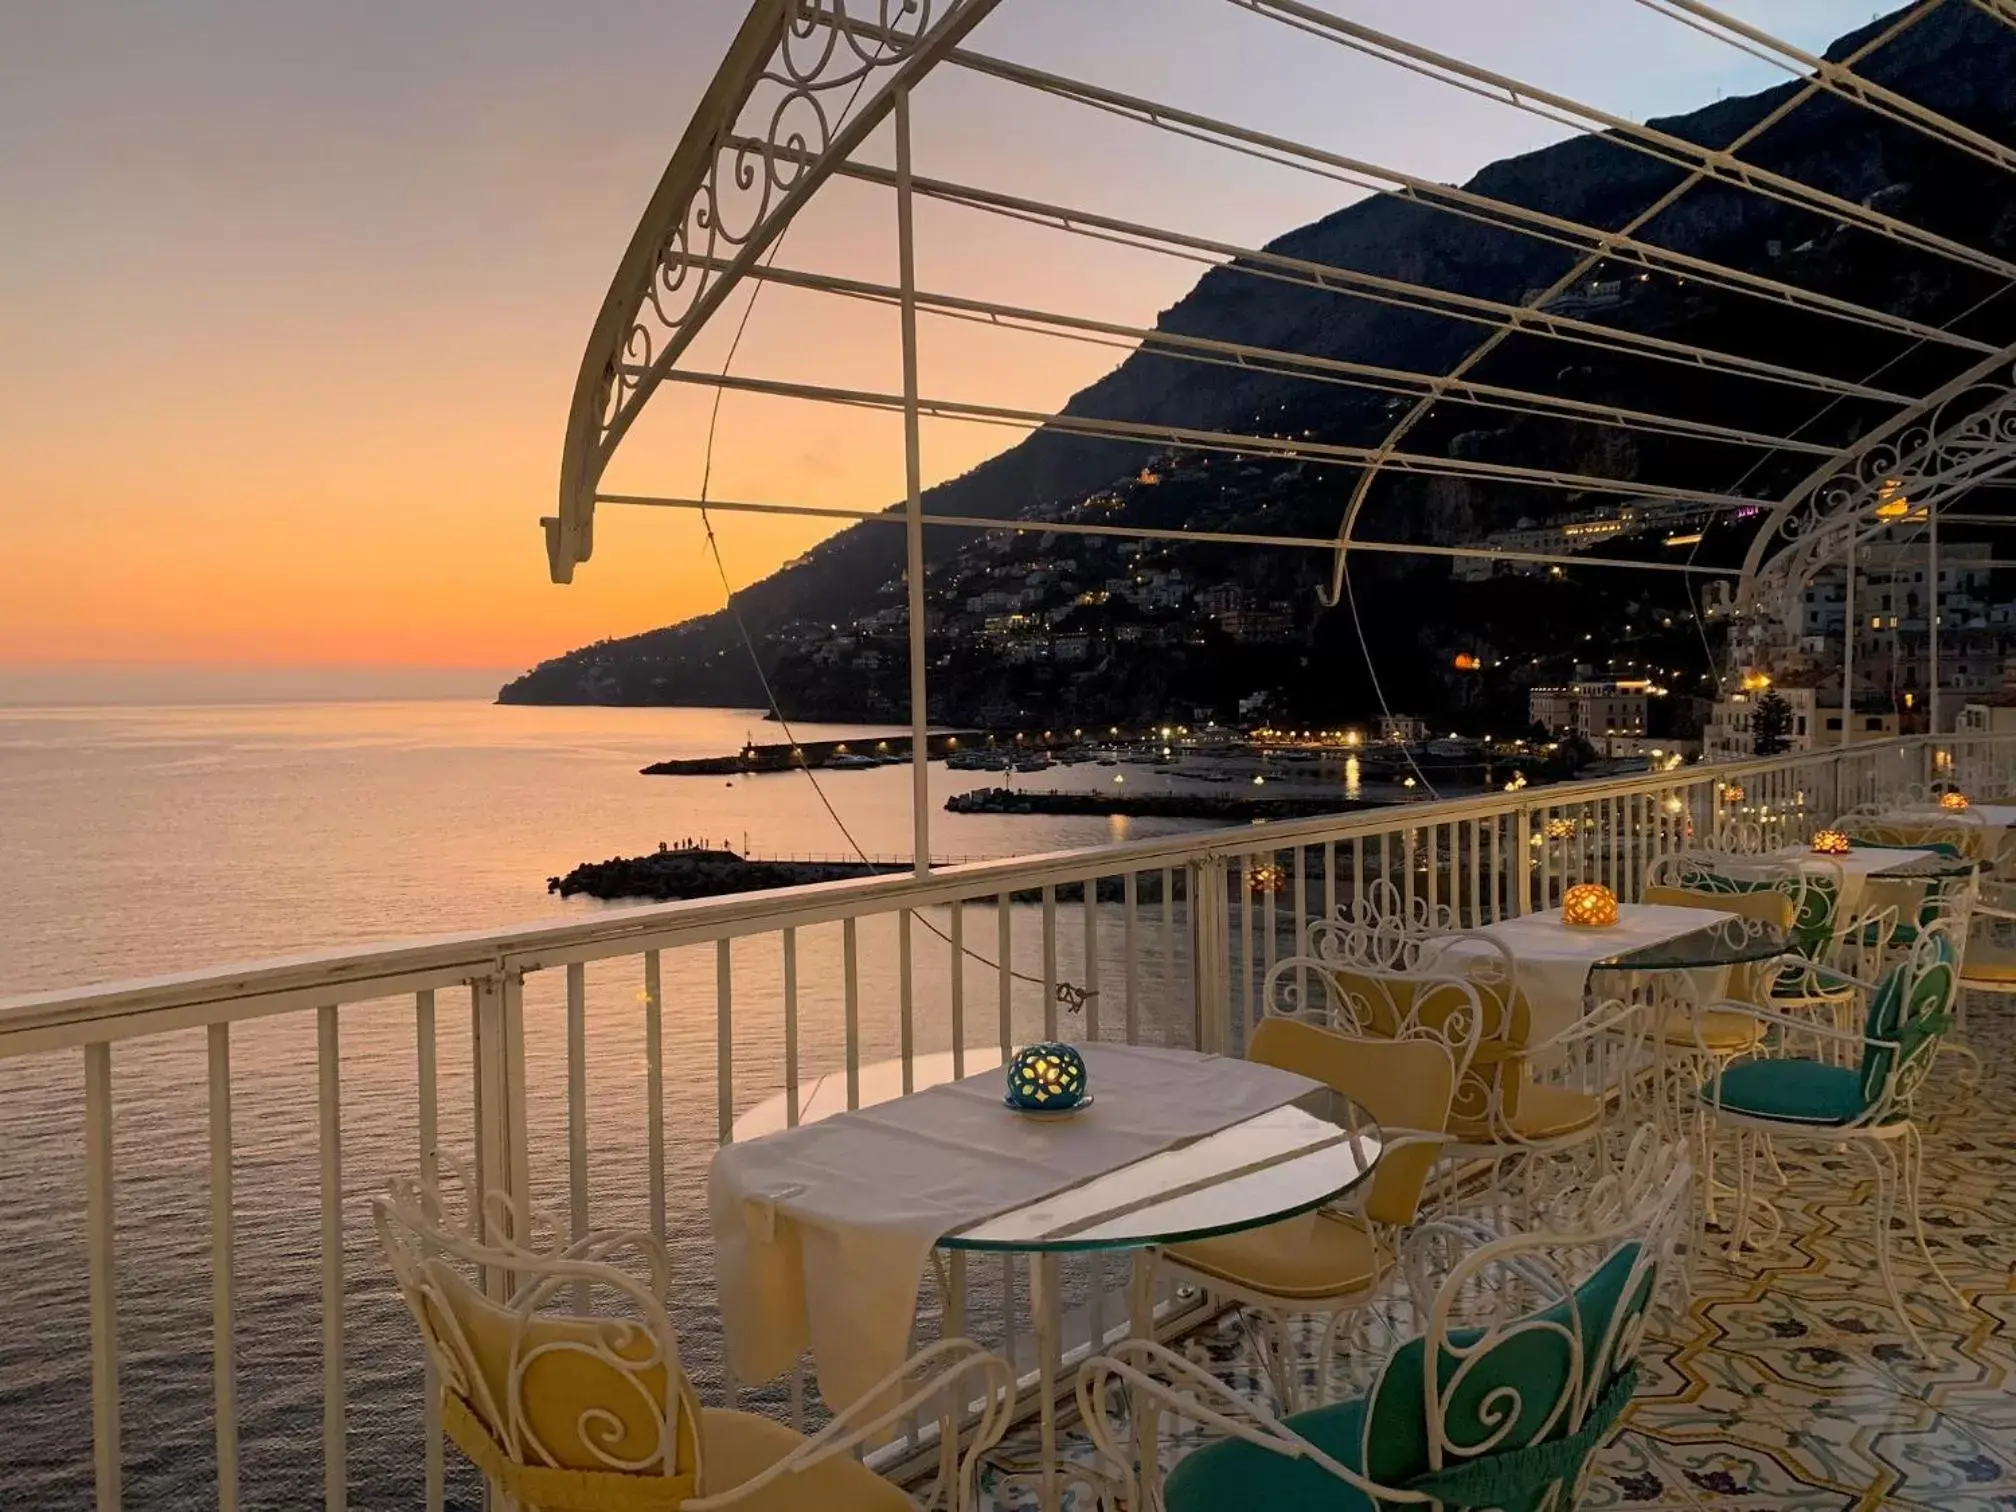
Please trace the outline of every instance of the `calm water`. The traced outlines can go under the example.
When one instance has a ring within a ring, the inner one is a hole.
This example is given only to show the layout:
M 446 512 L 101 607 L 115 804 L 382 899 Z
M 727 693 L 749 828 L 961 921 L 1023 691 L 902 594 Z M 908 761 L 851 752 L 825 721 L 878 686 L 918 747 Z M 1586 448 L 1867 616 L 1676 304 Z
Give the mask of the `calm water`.
M 473 699 L 172 707 L 0 708 L 0 993 L 185 970 L 345 943 L 576 915 L 602 905 L 549 897 L 544 881 L 582 860 L 703 836 L 768 854 L 847 851 L 802 773 L 738 779 L 642 778 L 636 768 L 662 756 L 717 754 L 778 731 L 734 711 L 499 708 Z M 119 1046 L 114 1055 L 121 1379 L 128 1506 L 214 1506 L 205 1040 L 190 1032 Z M 238 1369 L 246 1505 L 291 1509 L 319 1500 L 321 1348 L 315 1025 L 308 1014 L 237 1025 L 232 1034 Z M 90 1415 L 83 1217 L 82 1056 L 72 1051 L 0 1067 L 0 1508 L 89 1506 Z M 386 1509 L 419 1504 L 418 1349 L 369 1234 L 369 1197 L 417 1161 L 415 1011 L 411 1000 L 347 1008 L 340 1019 L 351 1506 Z M 683 1340 L 696 1378 L 714 1379 L 711 1258 L 697 1219 L 715 1126 L 716 983 L 712 947 L 665 957 L 669 1223 L 679 1260 Z M 641 968 L 633 958 L 589 970 L 590 1209 L 597 1224 L 647 1222 Z M 548 972 L 526 986 L 531 1155 L 538 1195 L 566 1207 L 563 984 Z M 735 1109 L 782 1085 L 781 961 L 776 940 L 749 940 L 733 949 Z M 933 813 L 938 856 L 1011 855 L 1171 833 L 1184 824 L 950 815 Z M 823 775 L 838 811 L 870 853 L 908 853 L 909 768 Z M 806 1073 L 842 1064 L 839 929 L 804 930 L 798 944 Z M 1149 909 L 1137 992 L 1145 1037 L 1183 1043 L 1191 1032 L 1180 928 L 1167 940 Z M 895 1056 L 899 1045 L 894 921 L 861 926 L 863 1057 Z M 467 997 L 443 993 L 439 1013 L 443 1145 L 466 1150 L 470 1129 Z M 915 939 L 916 1034 L 921 1049 L 950 1044 L 951 952 L 922 928 Z M 988 963 L 965 962 L 968 1042 L 998 1034 L 998 976 Z M 1038 911 L 1019 908 L 1010 952 L 1018 969 L 1041 976 Z M 1060 972 L 1083 980 L 1085 920 L 1068 906 L 1059 918 Z M 1120 978 L 1118 910 L 1101 907 L 1099 959 L 1109 993 Z M 1025 1040 L 1042 1028 L 1040 992 L 1014 985 L 1010 1033 Z M 1113 771 L 1089 766 L 1043 774 L 1044 786 L 1111 782 Z M 932 768 L 934 797 L 1001 780 Z M 968 919 L 970 944 L 994 954 L 989 910 Z M 805 725 L 806 739 L 867 733 Z M 1169 780 L 1128 767 L 1130 785 Z M 1103 1032 L 1118 1031 L 1115 991 Z

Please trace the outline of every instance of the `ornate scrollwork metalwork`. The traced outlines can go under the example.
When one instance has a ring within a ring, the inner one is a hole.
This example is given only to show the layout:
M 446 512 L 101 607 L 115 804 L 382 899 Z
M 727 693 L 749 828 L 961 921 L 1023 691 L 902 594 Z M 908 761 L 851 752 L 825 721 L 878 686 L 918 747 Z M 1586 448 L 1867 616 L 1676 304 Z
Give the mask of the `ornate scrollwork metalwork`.
M 777 239 L 836 159 L 850 153 L 893 105 L 892 86 L 901 74 L 915 78 L 991 11 L 1000 0 L 761 0 L 744 26 L 673 158 L 616 274 L 576 382 L 563 459 L 559 515 L 545 521 L 552 576 L 563 583 L 591 552 L 595 490 L 628 426 L 731 288 Z
M 637 295 L 631 326 L 605 376 L 600 430 L 604 437 L 644 387 L 644 375 L 681 335 L 715 282 L 726 276 L 719 266 L 747 247 L 830 148 L 858 96 L 876 76 L 909 59 L 938 20 L 973 0 L 789 0 L 781 36 L 768 62 L 751 79 L 740 110 L 723 119 L 709 144 L 707 168 L 683 210 L 671 224 Z
M 2008 365 L 2004 366 L 1929 406 L 1908 424 L 1851 455 L 1844 465 L 1785 502 L 1753 546 L 1739 596 L 1738 609 L 1783 623 L 1789 619 L 1805 585 L 1829 563 L 1845 559 L 1849 547 L 1873 539 L 1897 524 L 1923 518 L 1928 509 L 1994 475 L 2016 468 L 2016 369 Z

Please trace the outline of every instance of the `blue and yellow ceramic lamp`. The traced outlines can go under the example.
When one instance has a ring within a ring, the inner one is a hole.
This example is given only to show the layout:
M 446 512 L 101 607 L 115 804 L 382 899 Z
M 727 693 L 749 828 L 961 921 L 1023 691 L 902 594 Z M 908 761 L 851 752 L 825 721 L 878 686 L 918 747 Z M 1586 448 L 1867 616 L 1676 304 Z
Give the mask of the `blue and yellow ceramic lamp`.
M 1064 1112 L 1079 1108 L 1090 1101 L 1087 1072 L 1083 1057 L 1072 1045 L 1061 1043 L 1039 1043 L 1023 1048 L 1012 1057 L 1006 1069 L 1007 1105 L 1022 1112 Z

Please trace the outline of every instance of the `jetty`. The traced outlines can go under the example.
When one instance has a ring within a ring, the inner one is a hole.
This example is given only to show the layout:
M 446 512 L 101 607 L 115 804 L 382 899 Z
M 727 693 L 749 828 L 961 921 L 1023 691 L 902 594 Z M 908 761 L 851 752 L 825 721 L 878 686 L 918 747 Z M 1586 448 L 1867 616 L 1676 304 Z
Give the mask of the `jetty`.
M 841 740 L 767 743 L 749 743 L 734 754 L 712 757 L 667 759 L 641 768 L 643 775 L 727 775 L 791 771 L 796 769 L 865 768 L 876 765 L 908 763 L 912 756 L 912 737 L 894 734 Z M 926 738 L 927 760 L 942 759 L 987 738 L 983 732 L 958 730 L 933 733 Z
M 1336 793 L 1266 796 L 1221 793 L 1036 790 L 990 787 L 952 796 L 944 804 L 949 812 L 964 814 L 1116 816 L 1197 819 L 1228 823 L 1248 822 L 1255 819 L 1294 819 L 1392 806 L 1389 801 L 1352 800 Z

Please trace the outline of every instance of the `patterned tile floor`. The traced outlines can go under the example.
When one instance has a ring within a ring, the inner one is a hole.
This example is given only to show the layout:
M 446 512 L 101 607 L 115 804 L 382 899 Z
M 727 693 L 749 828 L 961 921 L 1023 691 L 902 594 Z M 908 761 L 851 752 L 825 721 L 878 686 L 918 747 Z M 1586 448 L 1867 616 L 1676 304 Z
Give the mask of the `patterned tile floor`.
M 1953 1088 L 1947 1060 L 1922 1104 L 1927 1135 L 1926 1215 L 1933 1252 L 1967 1303 L 1957 1306 L 1929 1275 L 1905 1233 L 1898 1233 L 1897 1275 L 1933 1357 L 1917 1358 L 1889 1308 L 1870 1253 L 1871 1177 L 1860 1156 L 1785 1147 L 1784 1236 L 1777 1249 L 1732 1261 L 1713 1242 L 1695 1265 L 1691 1300 L 1668 1309 L 1645 1350 L 1643 1384 L 1621 1432 L 1599 1456 L 1581 1507 L 1597 1512 L 1647 1512 L 1651 1509 L 1742 1508 L 1762 1512 L 2016 1512 L 2016 1007 L 2009 998 L 1974 998 L 1968 1039 L 1985 1061 L 1981 1087 L 1970 1096 Z M 1264 1397 L 1264 1378 L 1253 1367 L 1242 1321 L 1228 1316 L 1189 1347 L 1245 1392 Z M 1005 1510 L 1034 1505 L 1021 1489 L 1003 1486 L 994 1499 Z M 1196 1443 L 1179 1437 L 1167 1447 L 1172 1460 Z M 1082 1493 L 1069 1502 L 1074 1512 L 1088 1512 L 1093 1500 Z

